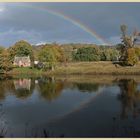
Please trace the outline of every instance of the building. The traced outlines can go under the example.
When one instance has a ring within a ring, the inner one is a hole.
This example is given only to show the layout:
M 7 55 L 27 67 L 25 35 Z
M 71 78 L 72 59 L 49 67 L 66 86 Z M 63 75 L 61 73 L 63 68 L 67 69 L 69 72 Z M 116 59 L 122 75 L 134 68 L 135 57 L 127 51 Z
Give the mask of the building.
M 27 67 L 31 66 L 31 61 L 29 56 L 19 57 L 15 56 L 14 61 L 14 63 L 12 63 L 16 66 L 23 67 Z

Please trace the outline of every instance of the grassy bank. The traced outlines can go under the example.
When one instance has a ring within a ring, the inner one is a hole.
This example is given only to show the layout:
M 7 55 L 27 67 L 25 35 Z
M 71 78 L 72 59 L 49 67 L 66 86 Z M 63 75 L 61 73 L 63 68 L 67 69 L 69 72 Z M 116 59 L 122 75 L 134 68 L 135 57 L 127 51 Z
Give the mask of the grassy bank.
M 56 69 L 52 72 L 53 71 L 48 71 L 44 72 L 44 71 L 33 68 L 15 68 L 7 74 L 16 75 L 43 75 L 41 74 L 48 75 L 82 75 L 102 75 L 100 74 L 107 75 L 140 75 L 140 62 L 135 66 L 131 67 L 127 66 L 127 67 L 112 64 L 112 62 L 102 61 L 98 62 L 82 62 L 68 63 L 66 67 L 64 64 L 60 64 L 56 66 Z
M 58 75 L 58 74 L 62 75 L 64 74 L 68 75 L 73 74 L 71 75 L 76 74 L 81 74 L 90 75 L 101 74 L 118 75 L 140 75 L 140 62 L 135 66 L 131 67 L 127 66 L 128 67 L 121 66 L 117 64 L 117 65 L 112 64 L 112 62 L 102 61 L 98 62 L 82 62 L 70 63 L 66 66 L 62 65 L 57 66 L 56 70 L 53 72 L 51 72 L 51 74 Z
M 39 70 L 35 68 L 21 67 L 19 68 L 15 68 L 7 73 L 9 75 L 18 75 L 22 76 L 26 75 L 30 76 L 35 75 L 42 75 L 44 72 L 41 70 Z

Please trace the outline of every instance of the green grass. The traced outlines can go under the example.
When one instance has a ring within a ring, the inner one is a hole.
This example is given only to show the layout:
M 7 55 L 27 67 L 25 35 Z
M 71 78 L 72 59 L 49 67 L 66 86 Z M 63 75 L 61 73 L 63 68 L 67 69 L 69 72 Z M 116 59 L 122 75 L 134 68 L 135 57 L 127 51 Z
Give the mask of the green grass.
M 39 70 L 35 68 L 25 67 L 18 67 L 20 68 L 15 68 L 9 72 L 8 73 L 8 74 L 13 75 L 30 75 L 28 76 L 33 75 L 39 75 L 43 73 L 42 70 Z

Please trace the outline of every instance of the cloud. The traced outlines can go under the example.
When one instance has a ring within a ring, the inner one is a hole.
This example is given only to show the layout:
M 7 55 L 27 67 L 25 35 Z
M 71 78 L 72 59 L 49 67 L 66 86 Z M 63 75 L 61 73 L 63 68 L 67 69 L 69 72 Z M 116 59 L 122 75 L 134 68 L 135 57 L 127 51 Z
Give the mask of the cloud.
M 19 30 L 10 29 L 10 30 L 3 32 L 0 34 L 0 44 L 2 44 L 6 42 L 7 39 L 9 41 L 5 44 L 8 46 L 9 46 L 15 43 L 15 41 L 22 40 L 27 40 L 31 43 L 36 42 L 37 39 L 38 41 L 41 37 L 41 34 L 37 32 L 30 30 L 31 31 Z
M 140 11 L 140 3 L 49 3 L 0 3 L 0 44 L 8 46 L 14 43 L 20 39 L 27 39 L 30 43 L 47 42 L 84 42 L 99 43 L 98 40 L 86 32 L 81 28 L 69 21 L 69 20 L 73 19 L 78 24 L 83 24 L 91 29 L 96 31 L 98 35 L 114 43 L 119 42 L 120 30 L 120 24 L 127 24 L 129 29 L 129 33 L 133 31 L 134 28 L 140 29 L 140 14 L 138 14 Z M 62 17 L 54 14 L 49 13 L 45 8 L 51 9 L 53 11 L 61 15 L 61 13 L 67 17 L 66 19 Z

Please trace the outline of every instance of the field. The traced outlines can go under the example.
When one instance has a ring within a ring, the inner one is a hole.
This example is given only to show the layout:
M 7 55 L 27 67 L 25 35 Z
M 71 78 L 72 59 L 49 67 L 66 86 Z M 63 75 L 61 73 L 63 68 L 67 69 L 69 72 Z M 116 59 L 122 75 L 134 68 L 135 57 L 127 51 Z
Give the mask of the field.
M 140 62 L 136 65 L 132 67 L 130 66 L 121 66 L 117 64 L 117 65 L 112 64 L 112 62 L 108 61 L 102 61 L 98 62 L 73 62 L 66 64 L 68 65 L 61 64 L 57 64 L 55 70 L 53 71 L 46 71 L 38 70 L 34 68 L 16 68 L 9 72 L 8 73 L 8 74 L 17 75 L 21 74 L 34 75 L 39 75 L 43 74 L 48 75 L 140 75 Z
M 112 62 L 108 61 L 102 61 L 98 62 L 82 62 L 68 63 L 67 66 L 61 65 L 57 66 L 55 72 L 54 70 L 53 74 L 83 74 L 89 75 L 102 74 L 106 75 L 104 74 L 119 75 L 133 75 L 131 74 L 138 75 L 136 74 L 140 75 L 140 62 L 136 65 L 132 67 L 128 66 L 123 66 L 112 64 Z

